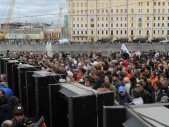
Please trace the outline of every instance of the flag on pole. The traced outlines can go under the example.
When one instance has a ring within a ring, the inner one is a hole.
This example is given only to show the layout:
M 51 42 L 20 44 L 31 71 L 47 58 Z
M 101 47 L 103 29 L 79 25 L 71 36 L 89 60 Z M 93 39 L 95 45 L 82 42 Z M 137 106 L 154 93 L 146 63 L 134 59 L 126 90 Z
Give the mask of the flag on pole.
M 125 51 L 130 55 L 130 54 L 124 43 L 123 43 L 121 47 L 122 50 Z

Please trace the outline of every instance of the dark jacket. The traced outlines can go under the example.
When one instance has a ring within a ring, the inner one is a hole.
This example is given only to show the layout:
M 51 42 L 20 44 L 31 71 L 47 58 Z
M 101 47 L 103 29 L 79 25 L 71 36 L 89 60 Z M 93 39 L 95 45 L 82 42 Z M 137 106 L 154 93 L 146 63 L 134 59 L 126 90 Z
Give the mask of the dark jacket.
M 126 103 L 130 103 L 132 100 L 127 92 L 126 92 L 124 96 L 121 96 L 119 93 L 117 96 L 117 102 L 119 102 L 119 105 L 124 105 Z
M 159 90 L 159 93 L 157 95 L 157 99 L 155 99 L 156 94 L 154 93 L 156 92 L 153 92 L 152 97 L 152 99 L 154 103 L 159 102 L 160 102 L 162 97 L 164 96 L 168 96 L 167 95 L 164 91 L 165 90 Z
M 0 108 L 0 126 L 4 120 L 8 120 L 13 118 L 13 112 L 14 106 L 9 104 L 4 104 L 6 105 L 1 105 Z

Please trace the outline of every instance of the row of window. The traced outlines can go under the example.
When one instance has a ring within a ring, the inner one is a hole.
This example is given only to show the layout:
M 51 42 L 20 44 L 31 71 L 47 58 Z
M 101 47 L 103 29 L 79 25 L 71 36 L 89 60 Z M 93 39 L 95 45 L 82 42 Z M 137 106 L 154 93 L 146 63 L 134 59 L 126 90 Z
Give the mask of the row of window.
M 165 27 L 165 24 L 163 23 L 154 23 L 153 26 L 156 27 Z M 116 23 L 116 28 L 119 27 L 127 27 L 127 23 L 121 24 L 123 23 Z M 79 27 L 87 27 L 87 24 L 83 24 L 79 25 L 81 24 L 77 24 L 76 25 L 74 24 L 73 23 L 73 27 L 76 27 L 76 26 L 77 25 L 78 28 Z M 108 27 L 110 26 L 107 24 L 98 24 L 97 27 L 103 27 L 101 28 Z M 139 22 L 138 25 L 138 27 L 143 27 L 142 24 L 142 22 Z M 146 27 L 149 28 L 150 28 L 150 23 L 146 23 Z M 130 23 L 132 24 L 129 26 L 133 28 L 134 27 L 134 23 Z M 95 27 L 94 24 L 90 24 L 90 27 Z M 114 27 L 113 22 L 112 24 L 111 22 L 110 27 Z M 167 23 L 167 27 L 169 27 L 169 23 Z
M 122 14 L 127 13 L 127 9 L 110 9 L 110 12 L 109 9 L 97 9 L 97 13 L 107 13 L 107 14 L 111 13 L 115 13 L 116 14 L 121 13 Z M 89 9 L 91 10 L 73 10 L 73 11 L 72 13 L 70 9 L 69 12 L 69 13 L 78 14 L 89 14 L 87 13 L 94 14 L 95 12 L 95 10 L 93 9 Z M 166 13 L 166 9 L 154 9 L 154 11 L 152 12 L 157 13 Z M 131 8 L 129 13 L 133 14 L 136 13 L 137 13 L 136 10 L 136 9 Z M 137 10 L 140 15 L 141 14 L 143 13 L 143 9 L 138 8 L 140 9 Z M 151 13 L 150 9 L 146 9 L 146 13 L 149 13 L 147 14 Z M 169 13 L 169 9 L 168 8 L 167 13 Z
M 116 20 L 117 21 L 124 21 L 122 20 L 127 21 L 127 17 L 110 17 L 110 20 L 113 21 L 114 21 L 115 18 Z M 97 21 L 109 21 L 109 17 L 97 17 Z M 165 18 L 167 18 L 168 22 L 169 21 L 169 17 L 153 17 L 155 18 L 153 19 L 158 21 L 163 20 L 164 22 Z M 73 18 L 73 21 L 85 21 L 83 20 L 87 21 L 87 17 L 84 18 L 82 17 L 80 18 Z M 142 21 L 142 18 L 138 18 L 130 17 L 130 20 L 133 21 L 135 20 L 133 19 L 138 19 L 138 21 Z M 90 21 L 93 22 L 95 21 L 95 18 L 90 18 Z M 150 19 L 150 17 L 146 17 L 146 20 L 149 21 Z
M 103 34 L 110 35 L 108 34 L 113 35 L 114 35 L 114 31 L 116 35 L 121 34 L 119 35 L 125 34 L 126 35 L 127 34 L 127 30 L 112 30 L 111 29 L 110 34 L 108 30 L 98 30 L 97 33 L 99 36 L 100 34 L 105 35 Z M 73 31 L 73 34 L 76 35 L 76 34 L 79 35 L 79 34 L 83 35 L 87 35 L 87 31 Z M 153 34 L 164 34 L 165 30 L 164 32 L 164 30 L 153 30 Z M 135 35 L 133 34 L 137 31 L 131 30 L 130 30 L 130 35 Z M 140 35 L 144 33 L 143 32 L 142 30 L 138 30 L 138 34 Z M 149 35 L 150 33 L 150 31 L 148 30 L 146 30 L 146 35 Z M 93 35 L 94 33 L 93 29 L 92 31 L 91 29 L 90 34 Z M 168 36 L 169 34 L 169 30 L 166 31 L 167 33 Z
M 111 2 L 111 4 L 107 3 L 97 3 L 97 7 L 102 7 L 117 6 L 127 6 L 127 4 L 127 2 L 120 2 L 122 3 L 114 2 L 115 3 Z M 95 2 L 91 2 L 88 4 L 89 3 L 72 3 L 72 7 L 87 7 L 89 5 L 90 7 L 94 7 L 95 6 Z M 128 5 L 132 6 L 136 5 L 143 6 L 145 5 L 143 3 L 147 4 L 146 5 L 146 6 L 150 6 L 150 4 L 151 2 L 132 2 L 129 4 Z M 167 3 L 169 7 L 169 2 L 158 2 L 154 2 L 154 6 L 166 6 L 166 3 Z M 71 7 L 71 3 L 69 3 L 69 7 Z

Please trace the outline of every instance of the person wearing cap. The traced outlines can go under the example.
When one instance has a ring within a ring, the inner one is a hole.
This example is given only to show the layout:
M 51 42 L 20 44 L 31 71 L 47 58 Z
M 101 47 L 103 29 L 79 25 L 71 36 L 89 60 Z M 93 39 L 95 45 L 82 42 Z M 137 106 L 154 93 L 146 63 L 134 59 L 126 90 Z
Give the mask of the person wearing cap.
M 22 105 L 21 104 L 17 104 L 14 109 L 13 116 L 13 117 L 10 121 L 6 121 L 6 120 L 3 122 L 1 126 L 6 127 L 6 126 L 9 127 L 7 126 L 14 127 L 26 127 L 31 124 L 34 123 L 34 120 L 27 117 L 25 115 L 24 109 Z M 33 125 L 31 126 L 33 127 Z
M 124 105 L 125 103 L 129 103 L 133 100 L 132 99 L 129 95 L 125 90 L 125 87 L 123 86 L 119 86 L 118 91 L 117 97 L 117 101 L 119 104 L 120 105 Z

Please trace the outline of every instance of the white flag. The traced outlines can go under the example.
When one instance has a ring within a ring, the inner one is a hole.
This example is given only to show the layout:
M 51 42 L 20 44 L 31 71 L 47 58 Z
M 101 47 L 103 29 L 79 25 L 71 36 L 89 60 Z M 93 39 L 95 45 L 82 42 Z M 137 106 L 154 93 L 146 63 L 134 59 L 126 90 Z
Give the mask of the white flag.
M 126 53 L 130 54 L 124 43 L 123 43 L 121 48 L 122 50 L 128 52 Z

